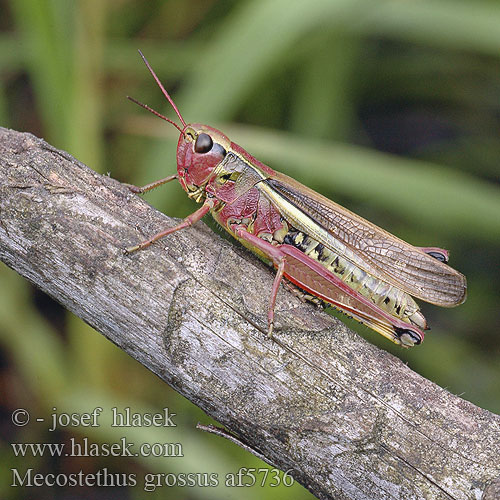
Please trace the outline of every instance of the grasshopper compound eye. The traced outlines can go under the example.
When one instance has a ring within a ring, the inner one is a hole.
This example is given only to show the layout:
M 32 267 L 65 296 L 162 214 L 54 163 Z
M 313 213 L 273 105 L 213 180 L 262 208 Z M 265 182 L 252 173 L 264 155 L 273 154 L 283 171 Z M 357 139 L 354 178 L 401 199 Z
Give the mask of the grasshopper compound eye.
M 201 133 L 197 138 L 195 144 L 194 149 L 196 153 L 199 153 L 203 154 L 208 152 L 212 149 L 213 145 L 213 141 L 211 137 L 207 134 L 205 133 Z

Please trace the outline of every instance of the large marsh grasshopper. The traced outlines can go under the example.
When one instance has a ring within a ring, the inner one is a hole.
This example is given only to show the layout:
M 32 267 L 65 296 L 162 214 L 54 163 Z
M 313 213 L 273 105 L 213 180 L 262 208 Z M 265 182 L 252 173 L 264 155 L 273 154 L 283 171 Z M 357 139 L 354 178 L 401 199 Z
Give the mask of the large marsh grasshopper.
M 414 247 L 285 175 L 273 170 L 256 159 L 218 130 L 203 124 L 186 124 L 175 104 L 142 54 L 143 60 L 182 123 L 182 127 L 143 104 L 133 101 L 175 126 L 180 132 L 177 150 L 177 173 L 142 187 L 130 186 L 133 192 L 142 193 L 177 178 L 188 196 L 203 205 L 178 225 L 155 235 L 148 240 L 127 249 L 127 253 L 145 248 L 162 237 L 192 225 L 209 213 L 228 232 L 250 250 L 274 265 L 277 271 L 271 292 L 268 314 L 268 333 L 272 334 L 274 322 L 274 305 L 281 281 L 285 279 L 306 293 L 338 309 L 400 345 L 407 347 L 422 343 L 427 323 L 413 297 L 442 307 L 452 307 L 463 303 L 466 297 L 466 280 L 463 275 L 447 265 L 448 251 L 433 247 Z

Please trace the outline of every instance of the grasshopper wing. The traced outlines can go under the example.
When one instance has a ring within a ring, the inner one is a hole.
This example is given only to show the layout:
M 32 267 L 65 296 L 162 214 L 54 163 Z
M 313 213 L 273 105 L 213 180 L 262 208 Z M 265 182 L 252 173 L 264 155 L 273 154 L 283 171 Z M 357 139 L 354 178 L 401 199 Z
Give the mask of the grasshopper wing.
M 440 306 L 451 307 L 461 304 L 466 298 L 466 281 L 465 276 L 421 250 L 407 243 L 289 177 L 276 171 L 274 176 L 267 178 L 259 183 L 259 189 L 269 198 L 278 205 L 285 219 L 298 230 L 302 231 L 373 276 L 396 287 L 417 298 Z

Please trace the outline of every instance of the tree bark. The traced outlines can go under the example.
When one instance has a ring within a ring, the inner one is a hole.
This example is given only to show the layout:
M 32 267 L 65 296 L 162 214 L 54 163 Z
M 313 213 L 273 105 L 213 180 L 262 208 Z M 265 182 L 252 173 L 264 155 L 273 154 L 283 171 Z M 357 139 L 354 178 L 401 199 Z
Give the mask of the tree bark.
M 170 236 L 143 251 L 124 256 L 123 250 L 174 223 L 113 179 L 98 174 L 68 155 L 29 134 L 0 129 L 0 259 L 84 320 L 221 423 L 245 446 L 282 470 L 292 470 L 293 477 L 321 499 L 494 499 L 500 473 L 500 418 L 457 397 L 418 375 L 396 358 L 364 341 L 339 321 L 282 290 L 279 294 L 276 306 L 276 329 L 273 341 L 266 338 L 267 307 L 274 274 L 248 252 L 215 235 L 203 223 Z

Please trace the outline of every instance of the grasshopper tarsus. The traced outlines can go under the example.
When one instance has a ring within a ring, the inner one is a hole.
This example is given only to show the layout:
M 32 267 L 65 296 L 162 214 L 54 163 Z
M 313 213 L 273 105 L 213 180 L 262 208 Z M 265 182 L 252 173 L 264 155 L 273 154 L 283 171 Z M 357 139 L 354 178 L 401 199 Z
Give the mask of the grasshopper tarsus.
M 136 246 L 129 247 L 124 249 L 123 252 L 124 255 L 129 255 L 134 252 L 140 249 L 141 249 L 140 245 L 136 245 Z
M 143 192 L 141 187 L 137 186 L 132 184 L 124 183 L 128 190 L 135 194 L 140 194 Z
M 167 229 L 167 232 L 165 231 L 154 236 L 150 239 L 142 242 L 134 246 L 129 247 L 123 250 L 125 255 L 129 255 L 137 251 L 142 250 L 148 247 L 153 243 L 162 237 L 168 235 L 166 234 L 170 234 Z
M 132 192 L 136 194 L 142 194 L 171 181 L 178 178 L 178 174 L 174 174 L 158 180 L 143 186 L 138 186 L 130 184 L 125 184 L 126 187 Z
M 266 336 L 267 339 L 271 339 L 273 338 L 274 324 L 275 323 L 271 323 L 268 328 L 268 332 Z

